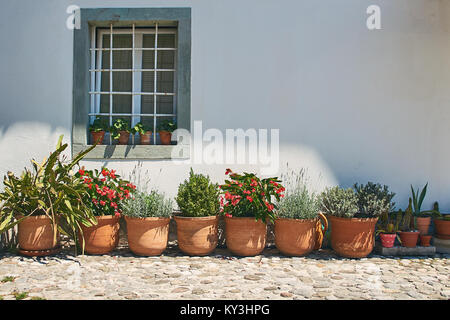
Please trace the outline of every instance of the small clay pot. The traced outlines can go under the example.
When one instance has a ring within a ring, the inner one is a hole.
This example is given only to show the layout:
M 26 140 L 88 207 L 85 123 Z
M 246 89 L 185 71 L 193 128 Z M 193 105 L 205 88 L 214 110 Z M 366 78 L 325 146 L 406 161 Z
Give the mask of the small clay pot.
M 171 144 L 171 139 L 172 133 L 167 131 L 159 131 L 160 139 L 161 144 L 163 145 L 167 145 Z
M 361 258 L 365 257 L 371 253 L 373 249 L 375 240 L 375 226 L 379 218 L 344 218 L 332 216 L 327 216 L 328 219 L 331 224 L 331 245 L 334 251 L 341 256 L 349 258 Z
M 381 243 L 383 247 L 388 248 L 392 248 L 394 245 L 396 237 L 396 234 L 393 234 L 381 233 L 380 236 Z
M 234 254 L 240 256 L 255 256 L 260 254 L 264 250 L 266 243 L 267 225 L 260 220 L 256 221 L 254 217 L 229 217 L 225 216 L 225 235 L 227 248 Z
M 449 240 L 450 238 L 450 220 L 436 219 L 434 219 L 435 230 L 435 234 L 436 238 L 444 240 Z
M 140 134 L 140 141 L 142 145 L 149 145 L 151 143 L 151 139 L 152 133 L 151 131 L 148 131 L 144 134 Z
M 430 246 L 430 244 L 432 236 L 430 235 L 420 235 L 420 245 L 426 247 Z
M 142 256 L 154 256 L 159 255 L 166 249 L 168 240 L 170 218 L 150 217 L 146 218 L 124 217 L 127 225 L 127 229 L 128 245 L 131 251 L 136 254 Z
M 130 133 L 126 131 L 119 131 L 120 135 L 118 139 L 118 144 L 121 145 L 127 145 L 129 140 Z
M 101 131 L 97 132 L 91 131 L 91 135 L 92 139 L 91 140 L 94 145 L 97 140 L 99 145 L 103 144 L 103 140 L 105 135 L 105 131 Z
M 431 223 L 431 217 L 417 217 L 416 220 L 416 225 L 420 235 L 427 235 L 428 233 L 429 227 Z
M 35 216 L 31 216 L 27 217 L 18 224 L 18 240 L 20 249 L 30 251 L 44 251 L 51 250 L 59 246 L 60 235 L 57 229 L 57 225 L 53 226 L 51 219 L 45 215 L 39 215 Z M 23 216 L 16 217 L 20 220 Z M 54 236 L 56 231 L 56 237 Z
M 403 232 L 403 231 L 399 233 L 399 235 L 402 246 L 407 247 L 416 247 L 418 241 L 419 233 L 418 231 L 408 232 Z
M 202 256 L 207 255 L 214 251 L 218 243 L 218 224 L 219 216 L 194 217 L 173 216 L 176 222 L 178 243 L 180 250 L 189 255 L 195 255 Z
M 119 223 L 120 217 L 110 215 L 105 216 L 98 216 L 96 217 L 98 224 L 93 226 L 88 227 L 81 225 L 82 230 L 85 241 L 85 252 L 92 254 L 105 254 L 110 252 L 116 248 L 118 244 L 119 240 L 119 230 L 120 226 Z M 80 244 L 82 244 L 81 234 L 79 234 Z

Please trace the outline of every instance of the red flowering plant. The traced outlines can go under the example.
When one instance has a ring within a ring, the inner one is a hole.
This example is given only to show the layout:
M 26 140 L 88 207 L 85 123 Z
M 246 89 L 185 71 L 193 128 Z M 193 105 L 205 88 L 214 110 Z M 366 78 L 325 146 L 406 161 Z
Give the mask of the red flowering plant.
M 223 195 L 221 197 L 221 213 L 228 217 L 255 217 L 257 221 L 260 219 L 266 223 L 268 218 L 273 222 L 276 217 L 275 211 L 278 207 L 272 202 L 275 198 L 278 202 L 284 195 L 285 188 L 281 184 L 277 177 L 262 179 L 258 178 L 254 173 L 246 173 L 240 174 L 234 173 L 228 168 L 224 174 L 229 175 L 230 180 L 225 180 L 225 184 L 220 186 Z
M 122 212 L 123 201 L 127 199 L 131 198 L 136 188 L 136 186 L 129 182 L 121 179 L 119 175 L 116 174 L 115 170 L 109 170 L 103 167 L 101 171 L 95 169 L 94 171 L 81 169 L 76 173 L 76 177 L 81 178 L 87 189 L 85 202 L 90 206 L 95 216 L 112 215 L 119 216 Z

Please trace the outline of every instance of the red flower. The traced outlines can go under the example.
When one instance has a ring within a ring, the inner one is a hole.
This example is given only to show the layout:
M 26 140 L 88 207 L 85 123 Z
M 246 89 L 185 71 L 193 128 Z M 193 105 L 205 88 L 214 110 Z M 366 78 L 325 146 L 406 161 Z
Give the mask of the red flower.
M 257 184 L 256 180 L 252 179 L 250 185 L 251 186 L 257 186 Z
M 82 177 L 85 173 L 86 172 L 82 169 L 81 168 L 78 172 Z
M 230 218 L 233 216 L 231 214 L 227 213 L 225 213 L 225 216 Z
M 119 211 L 115 211 L 115 215 L 116 217 L 120 217 L 120 212 Z
M 115 173 L 116 171 L 115 170 L 111 170 L 110 173 L 110 177 L 113 179 L 117 178 L 116 177 Z
M 247 196 L 246 199 L 251 202 L 253 201 L 253 198 L 249 196 Z
M 110 174 L 109 173 L 107 169 L 103 169 L 102 171 L 102 175 L 105 177 L 106 177 Z
M 225 193 L 225 198 L 226 200 L 230 200 L 232 197 L 230 193 L 228 192 Z
M 100 204 L 103 206 L 105 206 L 106 202 L 102 200 L 100 200 Z
M 228 170 L 227 168 L 225 174 L 227 175 L 233 172 L 232 171 L 232 170 L 228 168 Z

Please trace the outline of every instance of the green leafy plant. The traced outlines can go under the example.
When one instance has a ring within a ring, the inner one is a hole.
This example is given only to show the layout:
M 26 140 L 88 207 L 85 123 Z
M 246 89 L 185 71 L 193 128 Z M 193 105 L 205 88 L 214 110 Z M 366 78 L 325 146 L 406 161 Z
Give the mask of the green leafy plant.
M 196 174 L 195 175 L 191 167 L 189 178 L 179 185 L 176 201 L 183 216 L 192 217 L 200 217 L 217 215 L 220 209 L 219 200 L 220 191 L 217 184 L 211 183 L 209 176 L 205 176 L 201 174 Z
M 359 209 L 358 206 L 358 198 L 355 192 L 352 188 L 345 189 L 338 186 L 333 187 L 325 189 L 320 196 L 320 208 L 324 214 L 339 217 L 347 218 L 351 218 L 355 216 Z
M 221 198 L 222 213 L 226 216 L 233 217 L 255 217 L 256 220 L 261 220 L 265 223 L 269 221 L 274 221 L 276 217 L 275 213 L 278 208 L 274 201 L 275 200 L 279 202 L 284 196 L 285 189 L 280 183 L 281 181 L 276 177 L 261 179 L 254 174 L 245 172 L 242 174 L 233 173 L 230 169 L 227 169 L 225 175 L 229 174 L 230 180 L 225 180 L 225 184 L 220 186 L 224 195 Z
M 76 155 L 70 162 L 62 154 L 69 144 L 62 144 L 63 135 L 61 135 L 56 146 L 56 150 L 40 164 L 32 159 L 32 170 L 25 168 L 20 177 L 16 177 L 11 171 L 4 178 L 4 190 L 0 195 L 1 204 L 0 211 L 0 234 L 13 227 L 29 216 L 36 215 L 45 215 L 50 218 L 55 230 L 58 229 L 61 233 L 70 237 L 78 244 L 78 231 L 82 232 L 81 225 L 90 226 L 94 217 L 91 208 L 84 203 L 84 196 L 87 192 L 86 186 L 79 178 L 72 174 L 72 171 L 84 157 L 88 153 L 96 146 L 94 145 Z M 59 216 L 60 223 L 56 223 Z M 55 241 L 57 235 L 55 231 Z
M 124 202 L 122 214 L 126 216 L 139 218 L 154 217 L 171 217 L 173 210 L 173 202 L 171 199 L 167 199 L 164 194 L 159 193 L 153 189 L 149 194 L 140 191 L 135 194 L 133 198 L 128 199 Z
M 170 120 L 165 120 L 161 122 L 160 122 L 157 128 L 159 132 L 160 131 L 163 131 L 172 132 L 177 129 L 177 127 L 176 123 Z
M 95 120 L 93 122 L 89 127 L 89 131 L 94 132 L 106 131 L 105 132 L 109 131 L 109 126 L 107 120 L 98 116 L 97 116 Z
M 420 196 L 419 194 L 419 190 L 418 188 L 416 192 L 411 184 L 412 199 L 413 209 L 412 213 L 414 216 L 418 216 L 428 214 L 430 213 L 430 211 L 426 211 L 422 212 L 421 209 L 422 204 L 424 199 L 426 195 L 428 183 L 423 187 L 423 188 L 420 193 Z
M 299 172 L 290 171 L 286 176 L 282 176 L 282 180 L 285 182 L 286 188 L 285 196 L 278 202 L 277 216 L 282 218 L 299 219 L 313 219 L 317 217 L 320 209 L 320 204 L 317 195 L 309 190 L 307 186 L 307 180 L 305 177 L 305 172 L 303 169 Z
M 360 185 L 357 183 L 354 184 L 354 188 L 358 199 L 358 213 L 354 216 L 361 217 L 367 217 L 371 218 L 378 217 L 385 212 L 389 212 L 394 209 L 395 203 L 391 201 L 396 194 L 389 192 L 389 187 L 385 185 L 383 186 L 378 183 L 369 182 L 364 185 Z
M 136 133 L 142 134 L 143 135 L 147 133 L 152 131 L 152 127 L 150 126 L 145 125 L 140 122 L 133 127 L 133 131 Z
M 111 127 L 110 126 L 111 137 L 115 140 L 119 139 L 120 135 L 120 131 L 124 131 L 133 134 L 135 133 L 134 128 L 131 128 L 129 122 L 126 120 L 121 118 L 117 118 L 119 119 L 116 119 Z
M 403 213 L 401 209 L 395 212 L 384 211 L 380 216 L 380 218 L 377 224 L 377 228 L 376 233 L 377 235 L 381 233 L 389 234 L 393 234 L 397 233 L 400 229 L 400 223 L 402 219 Z

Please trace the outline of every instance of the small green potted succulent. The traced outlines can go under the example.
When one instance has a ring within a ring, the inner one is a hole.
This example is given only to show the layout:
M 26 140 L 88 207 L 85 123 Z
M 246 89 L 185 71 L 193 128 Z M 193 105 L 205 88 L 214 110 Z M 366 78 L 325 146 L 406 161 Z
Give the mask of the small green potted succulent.
M 278 203 L 277 217 L 275 221 L 275 243 L 277 248 L 284 254 L 291 256 L 302 256 L 320 248 L 322 243 L 324 233 L 327 229 L 328 223 L 326 217 L 318 211 L 320 205 L 317 195 L 309 190 L 305 176 L 305 171 L 301 170 L 299 173 L 292 171 L 282 178 L 286 186 L 286 192 L 284 197 L 282 197 Z
M 163 120 L 158 126 L 158 130 L 160 138 L 161 144 L 166 145 L 167 145 L 171 144 L 172 132 L 177 129 L 177 127 L 176 123 L 170 120 Z
M 150 126 L 145 125 L 140 122 L 136 124 L 133 129 L 135 133 L 139 133 L 140 137 L 140 143 L 144 145 L 149 145 L 151 141 L 152 131 L 152 127 Z
M 433 210 L 432 210 L 434 214 L 433 220 L 435 228 L 435 237 L 442 240 L 450 240 L 450 214 L 442 214 L 440 211 L 438 202 L 433 203 Z
M 400 230 L 399 235 L 402 246 L 407 247 L 416 247 L 419 237 L 419 232 L 416 228 L 415 220 L 413 214 L 413 209 L 412 200 L 413 199 L 409 198 L 409 204 L 407 208 L 404 212 L 401 219 L 400 226 Z
M 165 195 L 154 190 L 149 193 L 146 193 L 141 191 L 137 191 L 133 198 L 127 199 L 123 205 L 122 214 L 125 218 L 127 226 L 127 230 L 128 244 L 131 251 L 137 255 L 146 256 L 151 256 L 160 255 L 166 249 L 168 240 L 170 219 L 173 211 L 173 201 L 165 196 Z
M 175 199 L 180 209 L 180 214 L 173 216 L 177 226 L 178 246 L 185 253 L 189 255 L 206 255 L 212 252 L 216 248 L 218 241 L 218 216 L 220 207 L 219 200 L 220 191 L 218 185 L 211 182 L 209 177 L 201 174 L 194 174 L 191 167 L 189 178 L 179 185 L 178 192 Z
M 135 133 L 134 128 L 131 128 L 129 123 L 126 119 L 119 118 L 114 121 L 114 122 L 110 129 L 111 135 L 113 140 L 118 140 L 118 144 L 120 145 L 124 145 L 128 144 L 130 134 L 134 134 Z
M 398 210 L 397 212 L 390 212 L 386 211 L 381 215 L 379 220 L 377 226 L 376 234 L 380 236 L 381 244 L 383 247 L 389 248 L 394 247 L 395 241 L 398 237 L 398 233 L 400 229 L 399 226 L 402 216 L 402 210 Z
M 107 120 L 98 116 L 97 116 L 93 122 L 89 127 L 89 130 L 91 134 L 91 138 L 92 144 L 103 144 L 103 140 L 105 135 L 105 133 L 109 131 L 109 126 Z

